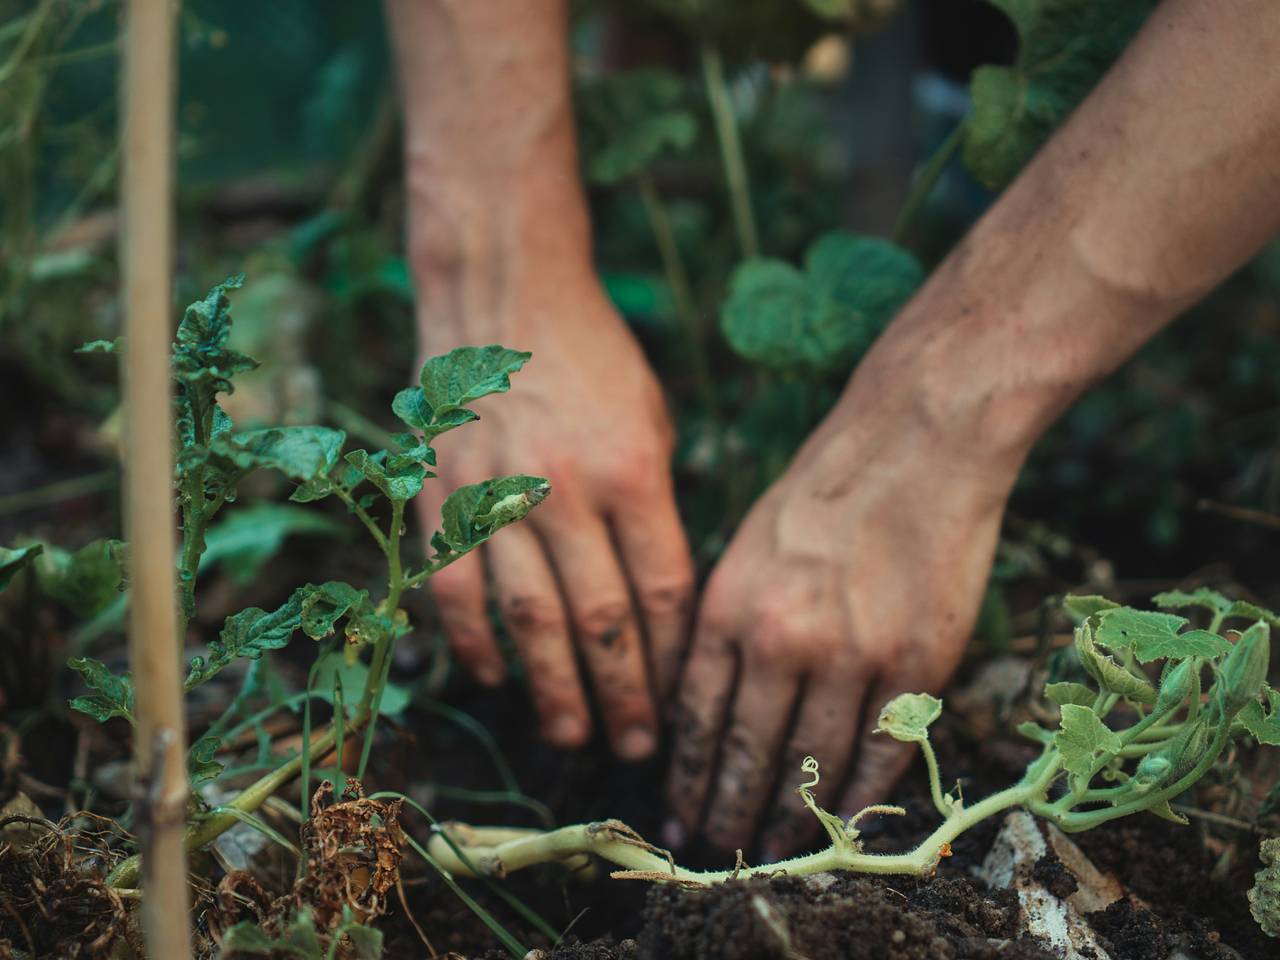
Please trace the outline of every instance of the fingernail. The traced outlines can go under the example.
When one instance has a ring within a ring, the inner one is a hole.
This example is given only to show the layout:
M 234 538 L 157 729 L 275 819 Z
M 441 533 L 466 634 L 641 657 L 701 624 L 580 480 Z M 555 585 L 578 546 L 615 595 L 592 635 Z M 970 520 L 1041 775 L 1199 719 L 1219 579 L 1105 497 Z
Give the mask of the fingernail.
M 687 836 L 684 826 L 678 819 L 673 818 L 666 821 L 661 830 L 662 841 L 666 847 L 676 849 L 682 848 L 686 842 Z
M 498 686 L 503 682 L 505 673 L 503 668 L 494 664 L 485 664 L 478 667 L 475 674 L 477 681 L 482 685 L 488 687 L 494 687 Z
M 578 746 L 584 733 L 580 720 L 576 717 L 567 714 L 556 718 L 549 724 L 547 732 L 547 739 L 557 746 L 568 747 Z
M 651 755 L 656 747 L 656 739 L 652 731 L 644 727 L 634 727 L 625 731 L 618 739 L 617 752 L 624 760 L 641 760 Z

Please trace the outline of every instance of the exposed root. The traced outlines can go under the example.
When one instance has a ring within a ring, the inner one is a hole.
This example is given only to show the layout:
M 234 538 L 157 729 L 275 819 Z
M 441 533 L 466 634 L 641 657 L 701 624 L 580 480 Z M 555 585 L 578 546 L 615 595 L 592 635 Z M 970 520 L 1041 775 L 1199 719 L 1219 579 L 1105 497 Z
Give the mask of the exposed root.
M 112 841 L 120 839 L 120 832 L 113 822 L 86 813 L 67 817 L 56 823 L 37 816 L 18 814 L 0 818 L 0 957 L 20 951 L 34 957 L 74 956 L 95 959 L 108 957 L 115 946 L 129 938 L 130 914 L 122 896 L 105 882 L 107 871 L 122 856 L 112 848 Z

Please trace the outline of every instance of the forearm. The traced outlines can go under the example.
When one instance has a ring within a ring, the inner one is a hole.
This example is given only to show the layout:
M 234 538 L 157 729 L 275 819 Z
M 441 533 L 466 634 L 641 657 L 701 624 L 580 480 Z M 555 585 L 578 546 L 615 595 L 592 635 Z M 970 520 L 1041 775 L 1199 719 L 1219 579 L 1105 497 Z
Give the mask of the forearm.
M 1111 371 L 1165 323 L 1241 265 L 1280 228 L 1280 72 L 1274 68 L 1280 44 L 1280 5 L 1268 0 L 1171 0 L 1162 6 L 1104 81 L 950 256 L 876 346 L 847 391 L 850 404 L 910 403 L 910 413 L 944 447 L 1016 466 L 1043 430 L 1083 389 Z M 910 380 L 906 391 L 891 388 Z
M 578 281 L 590 272 L 589 232 L 585 204 L 578 178 L 569 81 L 566 3 L 559 0 L 386 0 L 404 106 L 406 175 L 410 263 L 427 305 L 420 314 L 433 339 L 451 339 L 451 327 L 466 319 L 470 338 L 518 335 L 518 331 L 475 329 L 502 314 L 502 299 L 532 278 L 545 285 Z

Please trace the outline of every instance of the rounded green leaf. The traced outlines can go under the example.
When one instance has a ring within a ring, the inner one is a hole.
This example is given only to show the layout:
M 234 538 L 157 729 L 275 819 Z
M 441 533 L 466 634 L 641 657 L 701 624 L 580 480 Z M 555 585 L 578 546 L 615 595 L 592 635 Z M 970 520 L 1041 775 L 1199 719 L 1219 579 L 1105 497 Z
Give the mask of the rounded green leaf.
M 881 710 L 875 732 L 885 732 L 895 739 L 904 742 L 923 742 L 928 739 L 928 726 L 940 716 L 943 703 L 936 697 L 923 693 L 904 693 L 891 700 Z
M 729 295 L 721 311 L 721 327 L 730 346 L 743 358 L 766 367 L 800 372 L 825 373 L 848 371 L 919 285 L 924 273 L 912 255 L 885 240 L 835 231 L 822 236 L 809 248 L 803 272 L 781 261 L 756 257 L 743 262 L 731 277 Z

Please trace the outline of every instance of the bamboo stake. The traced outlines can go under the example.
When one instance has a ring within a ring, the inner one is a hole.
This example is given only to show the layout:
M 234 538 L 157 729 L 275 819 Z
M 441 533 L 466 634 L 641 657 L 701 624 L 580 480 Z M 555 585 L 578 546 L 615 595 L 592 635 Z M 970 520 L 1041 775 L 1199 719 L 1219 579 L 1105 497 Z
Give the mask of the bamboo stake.
M 135 795 L 142 841 L 143 881 L 142 916 L 147 955 L 154 960 L 182 960 L 191 956 L 191 934 L 184 840 L 185 812 L 188 789 L 185 757 L 186 735 L 180 680 L 180 641 L 177 630 L 173 496 L 171 375 L 169 368 L 173 215 L 174 3 L 170 0 L 129 0 L 127 7 L 123 100 L 123 207 L 126 219 L 121 252 L 127 349 L 124 360 L 127 454 L 125 466 L 125 522 L 131 551 L 132 597 L 129 630 L 130 659 L 135 683 Z

